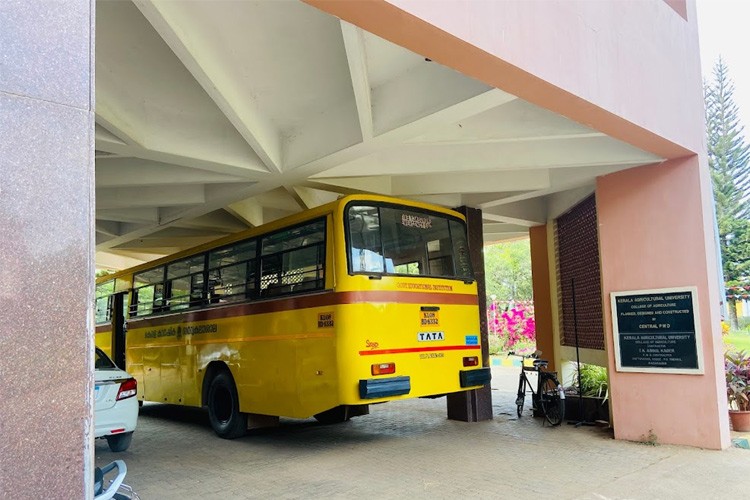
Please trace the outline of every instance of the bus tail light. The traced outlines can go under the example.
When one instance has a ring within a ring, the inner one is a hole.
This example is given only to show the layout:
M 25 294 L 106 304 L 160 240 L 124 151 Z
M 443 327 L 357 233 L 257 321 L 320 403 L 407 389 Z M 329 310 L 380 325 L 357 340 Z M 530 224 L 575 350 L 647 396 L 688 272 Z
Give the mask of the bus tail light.
M 471 357 L 464 357 L 463 360 L 463 366 L 465 367 L 478 366 L 479 364 L 478 358 L 477 356 L 473 356 Z
M 137 382 L 135 378 L 130 378 L 121 383 L 116 399 L 117 401 L 126 399 L 135 396 L 137 392 Z
M 371 371 L 372 375 L 378 375 L 391 374 L 395 373 L 395 363 L 381 363 L 379 364 L 375 364 L 371 365 Z

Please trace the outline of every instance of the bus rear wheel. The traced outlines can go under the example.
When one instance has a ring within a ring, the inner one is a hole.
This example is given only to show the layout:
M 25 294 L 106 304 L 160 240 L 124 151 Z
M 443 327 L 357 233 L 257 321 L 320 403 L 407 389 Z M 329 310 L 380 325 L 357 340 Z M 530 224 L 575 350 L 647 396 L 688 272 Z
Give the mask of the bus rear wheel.
M 218 373 L 213 379 L 209 387 L 208 400 L 209 419 L 213 429 L 218 436 L 225 439 L 232 439 L 243 436 L 247 429 L 247 414 L 239 412 L 239 400 L 237 390 L 231 374 L 226 370 Z

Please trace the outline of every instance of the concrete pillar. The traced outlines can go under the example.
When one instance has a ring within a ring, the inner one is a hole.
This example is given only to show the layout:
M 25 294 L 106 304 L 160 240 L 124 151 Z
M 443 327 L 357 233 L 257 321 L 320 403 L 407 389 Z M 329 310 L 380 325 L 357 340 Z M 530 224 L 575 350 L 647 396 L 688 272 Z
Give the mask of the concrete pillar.
M 92 0 L 5 0 L 0 3 L 0 191 L 0 336 L 3 345 L 0 360 L 0 498 L 47 498 L 51 496 L 89 499 L 92 495 L 92 424 L 93 216 L 93 132 L 94 122 L 93 65 L 93 31 L 94 5 Z
M 466 217 L 468 230 L 468 245 L 472 265 L 477 282 L 480 319 L 480 330 L 482 349 L 482 366 L 489 367 L 488 334 L 486 312 L 486 296 L 483 251 L 483 235 L 481 210 L 463 206 L 455 209 Z M 473 422 L 492 419 L 491 387 L 488 385 L 480 389 L 447 395 L 447 410 L 449 419 Z
M 596 194 L 600 244 L 605 336 L 608 354 L 611 401 L 610 409 L 615 423 L 615 437 L 619 439 L 689 445 L 716 449 L 727 448 L 730 443 L 719 308 L 718 270 L 712 211 L 713 196 L 705 157 L 693 156 L 627 170 L 598 178 Z M 703 374 L 636 373 L 616 371 L 610 293 L 619 291 L 651 290 L 688 286 L 696 288 L 698 300 L 696 330 L 702 350 Z
M 543 357 L 550 361 L 549 369 L 554 371 L 558 357 L 553 331 L 552 304 L 550 286 L 550 272 L 546 226 L 536 226 L 529 229 L 532 276 L 532 282 L 534 301 L 534 316 L 536 328 L 536 338 L 537 348 L 543 351 Z

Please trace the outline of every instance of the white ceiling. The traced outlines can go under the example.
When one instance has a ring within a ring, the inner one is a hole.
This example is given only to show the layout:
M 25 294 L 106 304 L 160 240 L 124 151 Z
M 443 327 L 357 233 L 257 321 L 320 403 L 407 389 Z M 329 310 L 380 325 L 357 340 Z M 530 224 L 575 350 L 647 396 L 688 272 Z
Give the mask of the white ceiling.
M 97 265 L 122 268 L 324 203 L 349 192 L 370 192 L 428 201 L 451 207 L 466 205 L 483 209 L 486 242 L 526 235 L 529 227 L 544 223 L 593 191 L 595 176 L 658 161 L 657 157 L 474 80 L 295 0 L 235 1 L 96 1 L 96 215 Z

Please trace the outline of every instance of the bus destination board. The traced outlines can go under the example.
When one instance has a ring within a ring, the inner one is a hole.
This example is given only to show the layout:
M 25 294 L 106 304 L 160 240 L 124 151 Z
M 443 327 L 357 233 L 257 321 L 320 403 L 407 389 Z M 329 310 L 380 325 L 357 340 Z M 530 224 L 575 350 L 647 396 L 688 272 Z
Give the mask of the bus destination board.
M 703 373 L 697 308 L 697 290 L 694 286 L 670 289 L 615 292 L 611 294 L 613 318 L 613 327 L 616 355 L 616 367 L 618 371 L 675 373 L 698 374 Z

